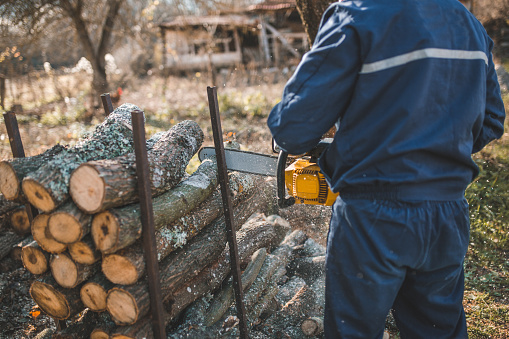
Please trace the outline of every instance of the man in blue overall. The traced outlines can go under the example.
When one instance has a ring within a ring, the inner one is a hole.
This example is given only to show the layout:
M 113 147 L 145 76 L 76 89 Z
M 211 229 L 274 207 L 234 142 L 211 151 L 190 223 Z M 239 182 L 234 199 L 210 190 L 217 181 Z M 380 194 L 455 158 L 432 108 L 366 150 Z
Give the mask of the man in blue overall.
M 493 43 L 480 23 L 458 0 L 359 0 L 334 3 L 325 12 L 314 44 L 286 85 L 281 102 L 270 113 L 268 125 L 278 145 L 291 154 L 301 154 L 313 148 L 324 134 L 335 124 L 337 129 L 333 142 L 319 159 L 319 164 L 332 190 L 341 193 L 333 207 L 327 246 L 326 276 L 325 338 L 382 338 L 386 316 L 392 308 L 402 338 L 467 338 L 465 315 L 462 304 L 464 286 L 463 263 L 469 241 L 469 213 L 464 191 L 479 171 L 470 155 L 502 135 L 505 112 L 491 54 Z

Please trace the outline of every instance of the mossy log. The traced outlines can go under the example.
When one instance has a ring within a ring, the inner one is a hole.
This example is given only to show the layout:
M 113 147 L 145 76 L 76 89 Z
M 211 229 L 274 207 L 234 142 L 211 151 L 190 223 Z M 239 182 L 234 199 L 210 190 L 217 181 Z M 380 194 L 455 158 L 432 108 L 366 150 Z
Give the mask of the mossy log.
M 35 171 L 30 173 L 23 179 L 22 186 L 23 192 L 30 203 L 40 210 L 47 213 L 52 211 L 63 203 L 69 196 L 69 181 L 71 174 L 79 165 L 88 161 L 114 158 L 133 151 L 133 136 L 131 124 L 131 111 L 140 109 L 133 104 L 124 104 L 106 117 L 105 121 L 97 126 L 91 135 L 79 141 L 76 145 L 61 152 L 48 162 Z
M 104 210 L 133 203 L 139 200 L 137 187 L 136 158 L 134 153 L 111 159 L 88 162 L 79 166 L 71 175 L 69 188 L 71 197 L 78 207 L 87 213 L 97 213 Z M 202 130 L 196 122 L 186 120 L 172 127 L 147 153 L 150 172 L 151 191 L 153 196 L 162 194 L 180 182 L 185 173 L 186 166 L 193 155 L 197 152 L 203 141 L 204 136 Z
M 54 239 L 50 233 L 48 229 L 48 222 L 50 215 L 48 214 L 38 214 L 33 220 L 31 225 L 31 229 L 34 240 L 42 247 L 46 252 L 55 254 L 63 252 L 67 249 L 67 245 L 59 242 Z
M 93 311 L 97 312 L 101 312 L 106 311 L 106 299 L 108 291 L 116 285 L 110 281 L 100 272 L 85 282 L 82 286 L 80 290 L 80 296 L 82 301 L 85 306 Z
M 159 264 L 162 294 L 164 298 L 171 298 L 171 294 L 192 279 L 205 267 L 214 262 L 224 249 L 226 241 L 225 225 L 223 216 L 204 229 L 184 247 L 172 253 Z M 136 284 L 112 289 L 108 294 L 107 301 L 107 308 L 116 323 L 120 325 L 135 323 L 149 312 L 149 294 L 146 280 L 140 280 Z M 234 218 L 237 229 L 257 210 L 264 210 L 267 198 L 260 194 L 254 194 L 250 199 L 246 199 L 234 209 Z
M 57 241 L 64 244 L 71 244 L 80 240 L 86 235 L 90 233 L 92 215 L 84 213 L 71 201 L 68 202 L 59 207 L 53 212 L 50 215 L 48 222 L 48 230 L 52 237 Z
M 81 240 L 68 245 L 68 249 L 69 253 L 74 261 L 81 264 L 91 265 L 101 260 L 101 253 L 96 249 L 92 239 L 91 235 L 88 235 Z
M 25 206 L 20 206 L 8 212 L 9 223 L 13 231 L 18 234 L 22 235 L 26 235 L 30 234 L 31 228 L 30 230 L 31 225 Z
M 157 256 L 159 261 L 163 259 L 176 249 L 183 246 L 207 225 L 214 221 L 222 212 L 223 208 L 220 190 L 216 190 L 212 195 L 190 212 L 176 221 L 165 227 L 160 228 L 156 233 Z M 143 256 L 142 242 L 138 242 L 125 249 L 104 256 L 102 263 L 102 269 L 106 277 L 117 284 L 128 285 L 135 283 L 145 272 L 145 260 Z M 236 172 L 229 175 L 229 180 L 230 192 L 232 195 L 232 203 L 235 205 L 248 198 L 256 192 L 259 192 L 259 186 L 260 182 L 255 183 L 255 177 L 249 174 Z
M 170 224 L 179 218 L 187 214 L 208 197 L 217 186 L 217 167 L 215 161 L 208 159 L 201 163 L 197 170 L 188 178 L 180 183 L 172 189 L 153 199 L 152 203 L 154 215 L 154 226 L 156 230 Z M 140 218 L 141 214 L 139 204 L 133 204 L 123 207 L 113 209 L 96 214 L 93 219 L 91 232 L 96 246 L 102 253 L 106 254 L 113 253 L 132 244 L 141 237 L 142 229 Z
M 0 232 L 0 260 L 4 258 L 6 256 L 11 252 L 12 248 L 22 241 L 24 237 L 11 231 Z
M 16 202 L 7 200 L 3 194 L 0 194 L 0 216 L 1 216 L 10 211 L 21 206 L 22 205 Z
M 99 271 L 100 269 L 99 263 L 91 265 L 85 265 L 74 262 L 68 253 L 61 253 L 59 254 L 52 254 L 50 260 L 50 268 L 55 281 L 61 286 L 65 288 L 73 288 L 85 281 Z
M 30 288 L 30 294 L 33 300 L 37 303 L 41 310 L 51 317 L 60 320 L 67 319 L 75 315 L 84 310 L 84 308 L 79 295 L 79 288 L 66 288 L 60 287 L 54 279 L 51 274 L 45 274 L 44 276 L 33 282 Z
M 22 204 L 26 204 L 26 199 L 23 194 L 21 185 L 24 178 L 29 174 L 37 170 L 63 151 L 66 150 L 66 147 L 58 144 L 40 154 L 30 157 L 9 159 L 0 162 L 0 189 L 6 200 L 15 201 Z
M 49 260 L 50 254 L 41 248 L 36 241 L 32 241 L 32 242 L 22 247 L 21 255 L 21 259 L 25 268 L 31 273 L 35 275 L 39 275 L 44 273 L 48 270 L 49 266 Z
M 230 262 L 228 245 L 214 261 L 206 267 L 201 270 L 198 275 L 186 284 L 183 284 L 172 293 L 168 299 L 170 307 L 168 311 L 168 315 L 169 319 L 174 319 L 188 306 L 197 299 L 219 288 L 230 272 Z M 258 248 L 271 248 L 281 242 L 285 235 L 289 230 L 289 224 L 282 222 L 276 222 L 263 220 L 250 220 L 237 234 L 237 238 L 239 257 L 240 263 L 245 263 L 253 254 Z

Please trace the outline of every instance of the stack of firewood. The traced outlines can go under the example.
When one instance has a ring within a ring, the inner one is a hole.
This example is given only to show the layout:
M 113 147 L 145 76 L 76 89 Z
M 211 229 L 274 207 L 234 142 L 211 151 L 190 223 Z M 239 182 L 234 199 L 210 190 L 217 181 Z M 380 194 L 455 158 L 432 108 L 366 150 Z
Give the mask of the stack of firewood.
M 0 187 L 3 197 L 0 202 L 7 213 L 23 209 L 28 202 L 39 211 L 38 215 L 6 245 L 0 237 L 0 251 L 24 239 L 20 256 L 26 269 L 37 276 L 30 289 L 31 297 L 45 313 L 56 319 L 73 321 L 73 325 L 55 334 L 56 338 L 142 338 L 151 336 L 149 295 L 141 237 L 140 209 L 137 190 L 135 160 L 130 122 L 131 111 L 139 108 L 130 104 L 124 104 L 111 113 L 92 133 L 72 147 L 57 146 L 37 156 L 0 162 Z M 176 333 L 186 331 L 175 327 L 176 318 L 186 310 L 186 319 L 202 319 L 201 326 L 187 325 L 186 330 L 193 328 L 221 333 L 235 328 L 235 311 L 231 309 L 233 289 L 227 284 L 230 268 L 221 196 L 217 186 L 217 169 L 214 159 L 204 160 L 193 174 L 187 175 L 185 171 L 189 161 L 201 146 L 204 137 L 201 129 L 194 121 L 183 121 L 166 132 L 154 135 L 146 144 L 149 163 L 157 249 L 166 322 L 174 325 Z M 302 244 L 305 238 L 302 232 L 289 235 L 290 227 L 281 217 L 264 218 L 273 205 L 273 180 L 236 172 L 230 174 L 229 180 L 241 265 L 245 270 L 243 276 L 250 327 L 254 327 L 279 290 L 278 286 L 295 249 Z M 202 298 L 223 287 L 215 302 L 204 308 Z M 305 315 L 320 314 L 315 298 L 310 299 Z

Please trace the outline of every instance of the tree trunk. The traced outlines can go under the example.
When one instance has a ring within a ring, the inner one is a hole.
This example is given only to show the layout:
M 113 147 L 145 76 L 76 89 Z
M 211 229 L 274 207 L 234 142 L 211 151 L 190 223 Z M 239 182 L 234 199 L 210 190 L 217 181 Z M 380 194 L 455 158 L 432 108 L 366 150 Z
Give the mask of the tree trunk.
M 72 173 L 70 181 L 70 194 L 74 202 L 86 213 L 96 213 L 108 209 L 133 203 L 138 201 L 137 180 L 135 163 L 136 159 L 133 152 L 124 156 L 109 160 L 102 160 L 90 162 L 81 165 Z M 184 175 L 187 164 L 193 155 L 197 152 L 203 141 L 204 135 L 198 124 L 192 121 L 184 121 L 172 127 L 147 153 L 150 170 L 150 176 L 152 195 L 158 195 L 168 190 L 177 184 Z
M 156 231 L 157 256 L 159 261 L 163 259 L 176 249 L 183 246 L 206 226 L 213 222 L 221 213 L 223 208 L 221 194 L 217 189 L 211 196 L 204 201 L 196 208 L 175 222 Z M 117 284 L 129 285 L 135 283 L 145 272 L 145 260 L 143 256 L 142 242 L 138 242 L 124 250 L 121 250 L 113 254 L 105 255 L 102 264 L 102 269 L 106 277 Z M 256 185 L 254 176 L 243 173 L 232 173 L 229 177 L 230 192 L 232 195 L 232 203 L 235 205 L 252 196 L 255 192 L 259 192 L 260 188 Z
M 33 282 L 30 288 L 30 294 L 32 298 L 46 314 L 56 319 L 61 320 L 67 319 L 81 312 L 84 308 L 79 295 L 79 289 L 75 288 L 71 289 L 59 287 L 56 282 L 50 274 L 48 274 L 43 277 Z
M 88 235 L 81 240 L 68 245 L 69 253 L 74 261 L 81 264 L 91 265 L 100 260 L 101 258 L 101 254 L 95 247 L 92 237 Z
M 6 200 L 15 201 L 22 204 L 26 203 L 26 199 L 22 193 L 21 185 L 22 181 L 28 174 L 37 170 L 63 151 L 67 148 L 61 145 L 57 144 L 41 154 L 35 156 L 22 158 L 16 158 L 5 160 L 0 162 L 0 189 Z
M 318 30 L 322 15 L 331 3 L 336 2 L 333 0 L 296 0 L 296 4 L 304 26 L 306 33 L 308 37 L 309 45 L 312 46 L 314 42 Z
M 140 109 L 136 106 L 131 104 L 123 104 L 108 116 L 105 121 L 97 126 L 91 136 L 80 141 L 77 145 L 60 153 L 37 170 L 32 172 L 23 179 L 22 188 L 26 197 L 31 204 L 40 210 L 47 213 L 52 211 L 59 206 L 69 197 L 68 188 L 71 173 L 81 164 L 88 161 L 113 158 L 133 151 L 133 137 L 131 125 L 131 111 Z
M 171 297 L 171 293 L 179 288 L 194 277 L 205 267 L 215 260 L 219 254 L 223 251 L 226 241 L 224 217 L 223 216 L 207 227 L 195 237 L 183 248 L 171 254 L 160 263 L 160 277 L 163 296 Z M 149 294 L 146 280 L 142 280 L 133 285 L 112 289 L 108 294 L 107 300 L 108 310 L 117 324 L 133 324 L 147 314 L 149 310 Z M 244 201 L 234 209 L 234 218 L 237 222 L 237 228 L 241 226 L 244 221 L 257 210 L 263 210 L 267 204 L 267 197 L 261 194 L 254 194 L 251 198 Z
M 31 228 L 33 237 L 34 239 L 46 252 L 55 254 L 63 252 L 67 249 L 67 245 L 59 242 L 54 239 L 50 233 L 48 229 L 48 222 L 50 215 L 48 214 L 39 214 L 33 219 Z
M 205 160 L 191 176 L 169 191 L 153 199 L 154 225 L 155 229 L 157 230 L 166 225 L 170 224 L 177 219 L 187 214 L 210 195 L 217 185 L 217 169 L 216 162 L 211 160 Z M 92 235 L 97 248 L 104 254 L 113 253 L 132 244 L 141 237 L 141 227 L 140 218 L 141 214 L 139 205 L 135 204 L 102 212 L 94 216 L 92 223 Z
M 48 220 L 48 231 L 55 240 L 63 244 L 71 244 L 80 240 L 90 232 L 92 217 L 90 214 L 86 214 L 77 207 L 72 201 L 68 201 L 68 202 L 57 208 L 50 216 Z
M 110 282 L 103 274 L 99 273 L 93 277 L 83 284 L 80 291 L 80 296 L 82 301 L 84 305 L 93 311 L 98 312 L 102 312 L 106 310 L 106 299 L 108 291 L 115 286 L 112 282 Z
M 99 271 L 100 268 L 99 263 L 92 265 L 85 265 L 74 262 L 68 254 L 64 253 L 52 254 L 50 261 L 50 267 L 54 280 L 61 286 L 65 288 L 73 288 L 85 281 Z
M 23 246 L 21 256 L 22 261 L 25 268 L 31 273 L 35 275 L 39 275 L 44 273 L 48 270 L 49 266 L 49 253 L 45 252 L 37 243 L 36 241 L 33 241 L 27 245 Z

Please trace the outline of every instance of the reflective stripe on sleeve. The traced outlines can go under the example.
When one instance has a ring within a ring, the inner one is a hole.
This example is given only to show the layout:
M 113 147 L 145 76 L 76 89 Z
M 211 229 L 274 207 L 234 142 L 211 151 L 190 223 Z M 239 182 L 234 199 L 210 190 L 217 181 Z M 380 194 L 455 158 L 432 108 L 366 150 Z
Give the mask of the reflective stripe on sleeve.
M 451 59 L 470 60 L 482 60 L 488 65 L 488 57 L 485 52 L 479 51 L 453 50 L 449 49 L 427 48 L 385 59 L 371 63 L 364 64 L 359 74 L 365 74 L 372 73 L 407 64 L 413 61 L 429 58 Z

